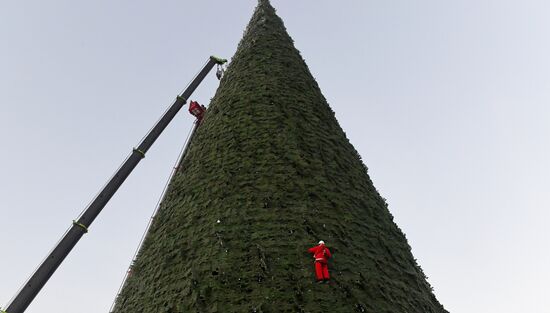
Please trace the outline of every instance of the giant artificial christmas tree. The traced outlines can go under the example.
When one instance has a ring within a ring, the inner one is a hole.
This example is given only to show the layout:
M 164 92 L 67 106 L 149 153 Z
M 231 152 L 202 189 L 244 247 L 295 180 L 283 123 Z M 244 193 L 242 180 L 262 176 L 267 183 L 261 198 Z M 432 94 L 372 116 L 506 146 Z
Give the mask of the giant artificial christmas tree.
M 164 199 L 115 306 L 115 313 L 198 312 L 371 312 L 375 313 L 390 312 L 446 312 L 434 296 L 424 274 L 413 257 L 405 236 L 395 224 L 384 200 L 376 190 L 359 155 L 349 142 L 280 19 L 268 0 L 261 0 L 202 123 L 196 132 Z M 305 250 L 321 239 L 325 241 L 335 256 L 329 264 L 332 276 L 331 284 L 316 284 L 313 272 L 313 260 Z

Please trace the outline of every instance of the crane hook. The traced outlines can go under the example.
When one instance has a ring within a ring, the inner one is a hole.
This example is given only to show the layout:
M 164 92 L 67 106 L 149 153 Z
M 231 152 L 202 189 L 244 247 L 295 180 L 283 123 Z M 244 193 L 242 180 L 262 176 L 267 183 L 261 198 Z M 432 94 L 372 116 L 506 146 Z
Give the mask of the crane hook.
M 217 64 L 216 75 L 216 76 L 220 81 L 223 76 L 225 71 L 225 70 L 221 64 Z

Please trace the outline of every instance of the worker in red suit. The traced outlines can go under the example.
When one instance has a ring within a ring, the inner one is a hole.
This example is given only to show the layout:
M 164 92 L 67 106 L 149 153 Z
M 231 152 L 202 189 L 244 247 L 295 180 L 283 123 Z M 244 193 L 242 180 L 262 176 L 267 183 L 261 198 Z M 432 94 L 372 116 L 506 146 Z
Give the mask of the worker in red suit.
M 331 256 L 330 250 L 326 247 L 324 241 L 320 240 L 317 246 L 308 249 L 308 252 L 312 254 L 315 260 L 315 270 L 317 282 L 328 282 L 330 278 L 328 270 L 328 260 Z

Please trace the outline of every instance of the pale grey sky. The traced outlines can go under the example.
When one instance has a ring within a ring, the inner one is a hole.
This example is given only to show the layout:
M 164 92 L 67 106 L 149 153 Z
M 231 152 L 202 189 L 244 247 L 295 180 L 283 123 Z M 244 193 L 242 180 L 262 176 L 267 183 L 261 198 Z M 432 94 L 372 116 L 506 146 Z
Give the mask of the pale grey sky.
M 440 302 L 452 313 L 549 313 L 550 249 L 549 245 L 550 189 L 550 2 L 541 0 L 418 0 L 372 1 L 272 0 L 347 134 L 369 168 L 372 179 L 387 201 L 398 225 L 403 229 Z M 0 129 L 2 148 L 0 155 L 0 305 L 5 305 L 96 192 L 211 54 L 232 57 L 257 1 L 128 1 L 21 0 L 0 2 Z M 30 307 L 28 313 L 107 312 L 193 120 L 184 110 L 158 141 Z M 195 94 L 195 98 L 206 103 L 213 95 L 218 81 L 211 75 Z

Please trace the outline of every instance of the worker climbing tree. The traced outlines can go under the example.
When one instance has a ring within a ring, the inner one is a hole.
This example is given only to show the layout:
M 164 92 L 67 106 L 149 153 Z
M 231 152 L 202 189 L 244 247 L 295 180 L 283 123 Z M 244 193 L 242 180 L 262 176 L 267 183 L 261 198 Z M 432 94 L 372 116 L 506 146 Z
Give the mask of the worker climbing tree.
M 332 257 L 330 250 L 326 247 L 324 241 L 320 240 L 318 245 L 308 249 L 309 253 L 313 254 L 315 267 L 316 280 L 320 283 L 324 282 L 328 282 L 330 279 L 328 268 L 328 259 Z

